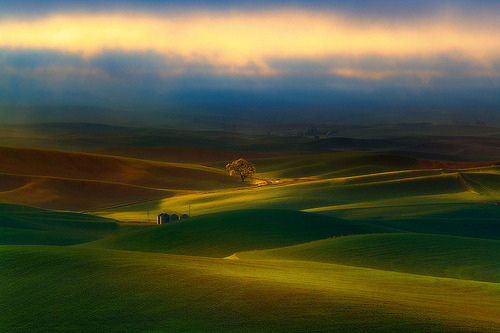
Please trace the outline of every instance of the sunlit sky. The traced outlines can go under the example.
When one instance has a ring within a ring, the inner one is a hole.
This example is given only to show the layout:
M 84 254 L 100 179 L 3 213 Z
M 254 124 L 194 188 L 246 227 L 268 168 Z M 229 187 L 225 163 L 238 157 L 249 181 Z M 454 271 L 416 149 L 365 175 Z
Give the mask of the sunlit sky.
M 93 105 L 123 108 L 167 108 L 231 112 L 244 109 L 271 112 L 284 111 L 288 108 L 320 109 L 324 112 L 372 110 L 447 112 L 500 112 L 500 2 L 493 1 L 273 1 L 271 7 L 266 1 L 0 1 L 0 105 L 22 104 L 41 105 Z

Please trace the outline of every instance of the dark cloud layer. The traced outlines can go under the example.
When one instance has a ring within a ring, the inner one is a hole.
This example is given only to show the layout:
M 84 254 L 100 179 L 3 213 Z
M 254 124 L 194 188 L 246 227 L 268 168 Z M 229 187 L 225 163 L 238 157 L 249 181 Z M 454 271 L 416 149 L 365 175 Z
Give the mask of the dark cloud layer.
M 164 10 L 181 9 L 185 10 L 200 9 L 235 10 L 282 8 L 299 8 L 331 10 L 341 11 L 354 14 L 362 14 L 366 16 L 404 17 L 408 18 L 417 15 L 425 15 L 448 8 L 452 8 L 466 13 L 473 9 L 481 8 L 486 11 L 500 9 L 499 1 L 483 0 L 445 0 L 441 1 L 431 0 L 423 0 L 419 1 L 407 0 L 394 1 L 390 0 L 343 0 L 335 1 L 313 0 L 278 0 L 274 1 L 260 0 L 135 0 L 22 0 L 13 1 L 5 0 L 0 2 L 0 17 L 12 15 L 21 16 L 37 16 L 56 11 L 72 11 L 76 10 L 97 11 L 122 9 L 155 11 L 156 10 Z
M 271 65 L 285 74 L 268 77 L 232 75 L 215 75 L 218 70 L 207 63 L 197 63 L 198 70 L 193 71 L 193 63 L 184 63 L 180 57 L 165 58 L 153 53 L 127 53 L 111 51 L 89 59 L 63 53 L 35 51 L 16 52 L 3 50 L 0 54 L 0 99 L 4 104 L 89 105 L 113 108 L 138 109 L 157 108 L 208 111 L 218 114 L 244 114 L 281 116 L 287 114 L 299 117 L 316 114 L 333 119 L 344 119 L 349 114 L 354 118 L 359 112 L 368 113 L 398 112 L 409 115 L 418 111 L 451 112 L 456 117 L 465 112 L 472 118 L 500 110 L 500 81 L 498 77 L 460 77 L 461 73 L 475 71 L 478 66 L 463 59 L 453 59 L 443 56 L 420 63 L 420 59 L 360 59 L 356 61 L 338 58 L 326 59 L 321 63 L 303 60 L 289 61 L 270 61 Z M 425 67 L 442 71 L 445 75 L 428 79 L 417 84 L 414 78 L 396 75 L 374 80 L 325 73 L 324 69 L 331 65 L 358 65 L 363 69 L 376 71 L 389 68 L 395 71 Z M 186 71 L 170 76 L 164 74 L 177 71 L 185 67 Z

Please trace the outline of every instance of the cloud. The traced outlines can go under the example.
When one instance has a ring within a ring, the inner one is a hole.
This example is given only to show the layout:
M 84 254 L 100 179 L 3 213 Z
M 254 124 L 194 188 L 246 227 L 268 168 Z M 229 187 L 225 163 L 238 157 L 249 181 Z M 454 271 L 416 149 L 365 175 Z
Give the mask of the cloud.
M 456 54 L 488 66 L 500 55 L 500 23 L 484 19 L 455 17 L 425 19 L 407 24 L 388 21 L 365 21 L 334 13 L 322 13 L 318 11 L 277 9 L 268 11 L 235 12 L 201 11 L 166 14 L 103 13 L 95 14 L 66 13 L 50 15 L 44 18 L 24 19 L 4 19 L 0 21 L 0 47 L 18 50 L 44 50 L 81 55 L 87 59 L 98 58 L 107 52 L 138 53 L 152 53 L 162 55 L 166 61 L 178 57 L 185 63 L 199 64 L 204 63 L 218 68 L 221 74 L 243 74 L 274 75 L 279 74 L 267 63 L 266 59 L 291 59 L 298 58 L 318 61 L 335 56 L 356 58 L 377 57 L 424 58 Z
M 491 63 L 479 62 L 459 54 L 453 55 L 441 54 L 436 56 L 420 57 L 416 56 L 412 57 L 384 56 L 367 55 L 358 57 L 348 57 L 344 55 L 334 56 L 316 60 L 304 59 L 271 59 L 267 61 L 270 67 L 283 75 L 303 75 L 316 76 L 329 75 L 371 81 L 389 80 L 396 78 L 413 78 L 413 85 L 429 84 L 435 78 L 445 77 L 452 79 L 464 79 L 476 77 L 490 77 L 500 79 L 500 72 L 495 64 L 496 60 Z
M 86 104 L 126 107 L 145 106 L 161 107 L 169 105 L 226 110 L 237 108 L 241 110 L 303 110 L 309 108 L 321 110 L 381 110 L 403 108 L 459 108 L 463 105 L 500 111 L 500 46 L 499 23 L 491 18 L 495 13 L 472 12 L 465 16 L 453 11 L 429 16 L 416 16 L 409 20 L 372 16 L 356 16 L 351 13 L 328 10 L 322 11 L 305 7 L 287 8 L 239 10 L 177 10 L 148 13 L 144 11 L 52 12 L 48 14 L 25 17 L 12 16 L 0 18 L 0 99 L 5 103 Z
M 313 0 L 277 0 L 273 1 L 263 0 L 173 0 L 59 0 L 19 0 L 15 1 L 7 0 L 0 0 L 0 16 L 13 15 L 28 17 L 34 17 L 57 11 L 84 11 L 94 12 L 118 10 L 126 10 L 134 12 L 141 10 L 148 10 L 154 12 L 188 10 L 196 9 L 225 11 L 238 10 L 242 11 L 254 9 L 268 10 L 278 8 L 289 8 L 315 10 L 331 10 L 349 13 L 367 18 L 374 17 L 401 18 L 406 19 L 417 16 L 423 16 L 451 9 L 460 11 L 464 13 L 469 13 L 480 9 L 486 12 L 496 11 L 500 10 L 500 5 L 497 1 L 485 0 L 422 0 L 418 1 L 410 0 L 339 0 L 335 1 Z

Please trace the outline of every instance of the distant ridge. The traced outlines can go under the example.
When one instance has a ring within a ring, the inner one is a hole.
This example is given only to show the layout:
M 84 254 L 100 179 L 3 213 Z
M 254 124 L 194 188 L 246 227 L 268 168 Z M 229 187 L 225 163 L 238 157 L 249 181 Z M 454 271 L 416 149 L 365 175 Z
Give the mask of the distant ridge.
M 487 167 L 498 165 L 500 165 L 500 161 L 493 161 L 471 162 L 453 162 L 443 161 L 429 160 L 417 158 L 418 167 L 421 169 L 445 169 L 450 170 L 467 169 Z
M 247 159 L 266 158 L 280 156 L 279 154 L 264 153 L 248 151 L 227 150 L 210 148 L 188 147 L 112 147 L 96 149 L 92 151 L 93 153 L 117 156 L 129 157 L 149 160 L 180 163 L 210 163 L 223 161 L 227 161 L 243 157 Z

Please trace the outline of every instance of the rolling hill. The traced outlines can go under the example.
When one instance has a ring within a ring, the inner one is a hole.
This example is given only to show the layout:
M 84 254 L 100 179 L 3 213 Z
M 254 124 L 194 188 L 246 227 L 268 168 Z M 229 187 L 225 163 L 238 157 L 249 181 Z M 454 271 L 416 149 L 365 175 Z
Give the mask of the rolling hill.
M 384 270 L 404 272 L 415 274 L 494 282 L 500 282 L 500 241 L 440 235 L 403 233 L 393 233 L 389 234 L 374 234 L 332 238 L 288 247 L 235 254 L 239 259 L 279 260 L 295 260 L 325 262 L 353 266 L 373 268 Z
M 257 177 L 270 178 L 288 178 L 315 177 L 324 179 L 336 177 L 343 177 L 370 174 L 393 171 L 411 170 L 418 169 L 417 161 L 413 158 L 387 154 L 374 154 L 347 152 L 328 152 L 330 153 L 308 154 L 302 154 L 290 156 L 256 159 L 252 161 L 256 166 L 258 172 Z M 219 167 L 223 167 L 223 163 L 214 163 L 213 165 Z
M 465 170 L 419 170 L 417 160 L 413 158 L 384 154 L 336 153 L 276 157 L 253 160 L 260 172 L 255 176 L 270 186 L 252 187 L 241 183 L 221 169 L 194 164 L 163 162 L 93 154 L 22 148 L 0 147 L 0 201 L 46 208 L 77 211 L 90 210 L 102 211 L 108 208 L 126 205 L 130 207 L 127 214 L 120 214 L 122 210 L 110 210 L 102 215 L 119 219 L 137 221 L 144 220 L 146 211 L 159 212 L 165 209 L 183 210 L 188 206 L 196 207 L 196 215 L 231 210 L 251 208 L 273 208 L 327 212 L 354 204 L 360 207 L 371 202 L 387 202 L 377 206 L 398 205 L 395 200 L 410 198 L 417 204 L 422 197 L 434 196 L 434 200 L 463 200 L 465 195 L 467 202 L 486 201 L 497 202 L 500 191 L 498 185 L 499 167 L 480 168 Z M 194 152 L 186 147 L 185 156 L 193 156 Z M 224 163 L 214 163 L 215 167 L 223 167 Z M 210 193 L 192 193 L 198 191 L 214 191 Z
M 454 170 L 420 169 L 415 159 L 385 154 L 336 153 L 256 159 L 259 181 L 252 186 L 241 184 L 221 170 L 200 165 L 162 162 L 102 155 L 33 149 L 0 147 L 0 200 L 61 209 L 94 210 L 94 215 L 49 211 L 30 207 L 0 204 L 0 332 L 49 331 L 158 331 L 303 332 L 326 331 L 355 332 L 500 332 L 499 210 L 499 166 Z M 120 224 L 116 221 L 141 221 L 160 212 L 186 213 L 189 206 L 194 217 L 160 226 L 147 224 Z M 195 158 L 196 149 L 177 153 L 182 158 Z
M 500 290 L 498 284 L 421 276 L 313 262 L 276 262 L 216 259 L 148 253 L 65 247 L 31 246 L 0 246 L 0 263 L 2 270 L 0 289 L 0 329 L 5 332 L 48 331 L 109 331 L 132 332 L 142 331 L 223 332 L 303 332 L 324 331 L 347 332 L 496 332 L 500 329 L 499 304 Z
M 397 218 L 387 219 L 368 219 L 369 223 L 375 225 L 402 230 L 409 232 L 467 237 L 489 239 L 500 240 L 500 221 L 497 216 L 500 216 L 500 206 L 496 205 L 480 204 L 457 204 L 445 205 L 438 204 L 414 207 L 407 207 L 406 212 L 411 212 L 415 209 L 425 209 L 425 213 L 419 212 L 418 217 L 408 218 L 401 216 Z
M 116 221 L 99 217 L 82 214 L 63 212 L 58 212 L 17 205 L 0 204 L 0 245 L 70 245 L 88 242 L 110 235 L 118 231 L 119 227 Z
M 30 205 L 45 208 L 65 210 L 87 210 L 123 204 L 135 203 L 169 197 L 184 191 L 198 191 L 241 186 L 239 182 L 221 170 L 200 165 L 158 162 L 101 155 L 36 149 L 5 147 L 0 147 L 0 200 L 4 202 Z
M 156 188 L 190 190 L 211 189 L 229 186 L 235 186 L 235 181 L 224 172 L 220 170 L 199 165 L 158 162 L 111 156 L 83 153 L 11 147 L 0 147 L 0 173 L 19 175 L 42 176 L 82 180 L 93 180 Z
M 51 209 L 76 211 L 93 210 L 105 207 L 113 206 L 119 204 L 127 204 L 145 201 L 155 200 L 172 196 L 179 192 L 175 190 L 172 191 L 124 184 L 99 181 L 70 179 L 40 176 L 31 176 L 0 174 L 0 179 L 3 183 L 4 190 L 0 192 L 0 201 Z
M 376 226 L 365 223 L 350 221 L 309 213 L 272 209 L 266 210 L 247 210 L 219 213 L 195 217 L 164 225 L 145 228 L 115 235 L 83 245 L 85 246 L 137 251 L 157 252 L 214 257 L 225 257 L 239 251 L 272 248 L 303 243 L 333 236 L 382 232 L 393 232 L 398 230 Z
M 497 183 L 499 167 L 456 171 L 424 170 L 395 171 L 356 176 L 338 177 L 326 179 L 311 179 L 279 180 L 270 185 L 204 193 L 188 194 L 167 198 L 163 200 L 103 211 L 102 216 L 123 220 L 137 220 L 144 217 L 144 211 L 160 212 L 166 210 L 181 211 L 190 205 L 194 215 L 200 215 L 231 210 L 252 209 L 276 209 L 301 210 L 327 214 L 350 219 L 381 218 L 412 218 L 432 210 L 455 205 L 456 209 L 461 209 L 460 205 L 477 204 L 488 204 L 500 201 L 500 190 Z
M 268 158 L 278 154 L 263 153 L 248 151 L 239 151 L 210 148 L 188 147 L 111 147 L 107 148 L 102 148 L 91 151 L 97 154 L 118 156 L 158 161 L 180 163 L 193 163 L 197 164 L 206 163 L 211 163 L 223 161 L 229 161 L 244 157 L 247 159 Z

